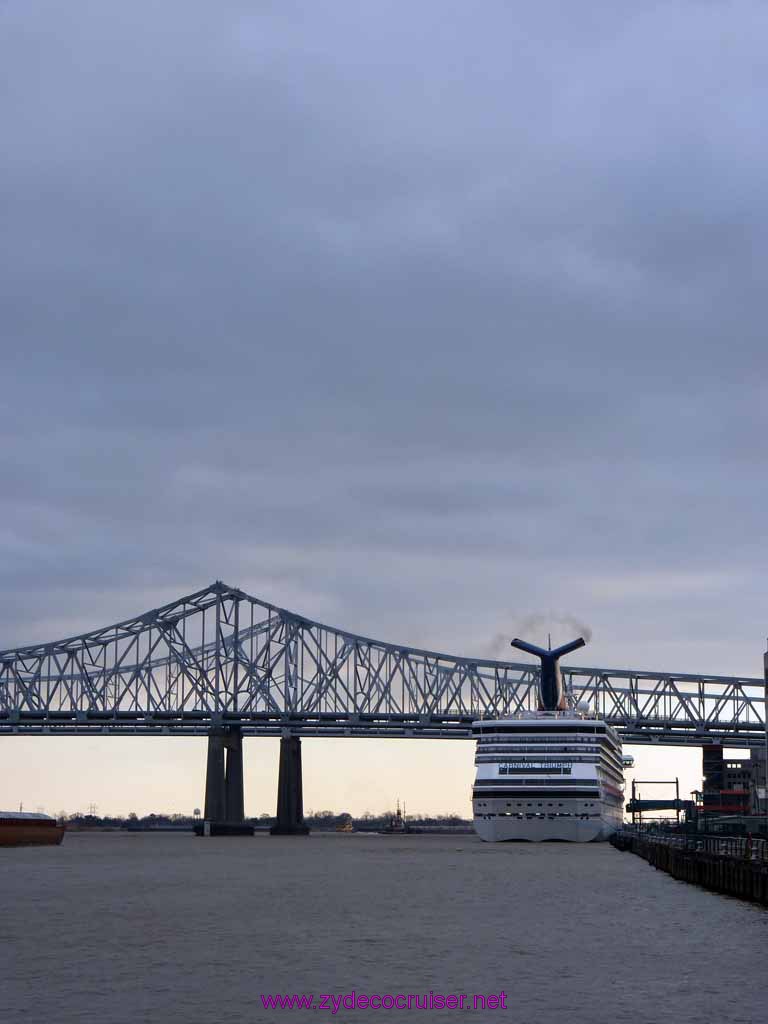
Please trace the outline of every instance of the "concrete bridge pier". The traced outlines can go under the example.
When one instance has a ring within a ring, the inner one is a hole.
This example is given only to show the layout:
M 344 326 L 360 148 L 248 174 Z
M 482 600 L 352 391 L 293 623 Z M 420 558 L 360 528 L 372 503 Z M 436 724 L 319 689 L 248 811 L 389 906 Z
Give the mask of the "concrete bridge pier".
M 280 751 L 277 809 L 277 822 L 270 830 L 272 835 L 308 835 L 310 830 L 304 823 L 303 810 L 301 745 L 299 736 L 285 736 L 281 738 Z
M 225 746 L 227 751 L 225 775 L 225 796 L 226 818 L 227 822 L 240 823 L 244 822 L 244 798 L 242 733 L 241 726 L 229 727 L 228 734 L 225 738 Z
M 209 731 L 204 812 L 204 821 L 220 823 L 226 820 L 225 752 L 224 735 L 224 728 L 213 728 Z
M 253 827 L 244 824 L 244 804 L 242 731 L 240 726 L 212 727 L 208 736 L 208 746 L 204 820 L 201 834 L 253 834 Z

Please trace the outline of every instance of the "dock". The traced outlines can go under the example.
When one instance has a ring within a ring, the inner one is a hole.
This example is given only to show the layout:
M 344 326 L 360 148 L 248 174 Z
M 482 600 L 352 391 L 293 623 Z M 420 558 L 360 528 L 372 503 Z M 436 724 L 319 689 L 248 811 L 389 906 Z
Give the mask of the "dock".
M 743 837 L 716 838 L 708 836 L 656 834 L 636 829 L 626 828 L 614 834 L 609 841 L 618 850 L 631 852 L 641 857 L 658 870 L 664 871 L 677 879 L 723 894 L 768 905 L 768 841 Z

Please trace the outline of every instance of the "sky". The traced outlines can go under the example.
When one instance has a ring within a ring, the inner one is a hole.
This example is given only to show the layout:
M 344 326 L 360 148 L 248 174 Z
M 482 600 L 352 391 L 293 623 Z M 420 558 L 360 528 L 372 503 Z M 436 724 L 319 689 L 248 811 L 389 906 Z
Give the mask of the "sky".
M 3 0 L 0 6 L 0 296 L 2 367 L 0 394 L 0 647 L 49 640 L 120 620 L 221 579 L 275 604 L 367 636 L 461 654 L 495 656 L 520 629 L 533 641 L 571 639 L 575 620 L 593 633 L 580 664 L 760 676 L 766 636 L 768 351 L 765 340 L 768 138 L 762 129 L 768 82 L 768 7 L 759 2 L 497 2 L 252 2 Z M 7 738 L 0 745 L 0 805 L 111 811 L 189 810 L 202 801 L 203 740 Z M 356 812 L 392 807 L 398 797 L 417 810 L 469 812 L 471 743 L 321 739 L 304 743 L 306 805 Z M 246 742 L 247 810 L 272 812 L 278 755 L 272 740 Z M 685 791 L 700 782 L 696 752 L 635 751 L 644 778 L 681 774 Z

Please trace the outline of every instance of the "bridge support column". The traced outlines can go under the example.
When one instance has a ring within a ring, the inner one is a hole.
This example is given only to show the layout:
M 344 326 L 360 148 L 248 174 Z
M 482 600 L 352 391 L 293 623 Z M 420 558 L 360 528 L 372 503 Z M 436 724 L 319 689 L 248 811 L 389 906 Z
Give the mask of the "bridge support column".
M 225 738 L 226 756 L 225 783 L 225 818 L 226 822 L 242 824 L 244 820 L 243 754 L 242 745 L 242 732 L 240 726 L 234 726 L 229 728 Z
M 204 822 L 194 829 L 199 835 L 253 835 L 253 826 L 245 824 L 244 805 L 242 730 L 240 726 L 214 727 L 209 731 L 205 798 Z
M 277 809 L 277 822 L 271 829 L 271 835 L 309 835 L 309 828 L 304 824 L 303 812 L 301 745 L 300 738 L 296 736 L 285 736 L 281 738 L 280 751 Z
M 207 822 L 224 822 L 226 817 L 225 758 L 225 743 L 224 730 L 219 728 L 213 728 L 209 731 L 207 762 L 204 817 Z

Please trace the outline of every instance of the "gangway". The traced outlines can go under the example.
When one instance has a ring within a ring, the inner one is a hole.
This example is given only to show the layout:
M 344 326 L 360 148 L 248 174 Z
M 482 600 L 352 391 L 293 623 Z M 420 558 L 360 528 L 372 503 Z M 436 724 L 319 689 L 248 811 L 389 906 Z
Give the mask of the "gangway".
M 632 823 L 641 825 L 643 812 L 652 811 L 674 811 L 679 824 L 681 811 L 687 823 L 696 819 L 697 810 L 695 802 L 691 800 L 681 800 L 679 793 L 679 778 L 672 780 L 632 780 L 632 799 L 626 804 L 626 811 L 632 814 Z M 675 799 L 642 799 L 637 789 L 637 785 L 674 785 L 676 794 Z

